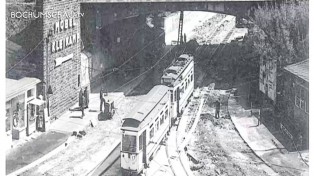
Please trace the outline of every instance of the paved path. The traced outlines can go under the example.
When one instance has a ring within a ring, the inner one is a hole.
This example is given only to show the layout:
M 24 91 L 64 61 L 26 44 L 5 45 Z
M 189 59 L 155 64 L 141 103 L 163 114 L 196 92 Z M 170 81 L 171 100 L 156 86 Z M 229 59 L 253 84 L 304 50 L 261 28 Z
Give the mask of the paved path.
M 287 171 L 291 174 L 295 174 L 308 175 L 309 168 L 301 159 L 297 152 L 291 153 L 287 152 L 287 150 L 282 150 L 284 147 L 269 131 L 264 125 L 257 126 L 258 122 L 257 118 L 253 116 L 250 116 L 250 111 L 246 111 L 242 106 L 238 105 L 234 98 L 230 98 L 228 102 L 229 106 L 229 110 L 231 118 L 236 128 L 243 139 L 254 152 L 258 156 L 269 166 L 275 171 L 281 173 Z
M 201 101 L 200 99 L 198 104 L 197 102 L 197 111 L 194 117 L 195 119 L 192 126 L 189 130 L 188 133 L 186 133 L 185 137 L 182 143 L 180 143 L 179 147 L 179 151 L 184 151 L 184 147 L 189 143 L 192 136 L 193 136 L 193 132 L 194 132 L 197 126 L 198 122 L 199 121 L 202 110 L 203 104 L 204 104 L 204 100 L 202 97 Z M 190 118 L 192 117 L 190 116 L 189 116 Z
M 82 119 L 81 116 L 81 111 L 77 111 L 73 112 L 67 111 L 50 126 L 50 130 L 52 131 L 56 131 L 66 133 L 72 133 L 73 131 L 77 131 L 84 130 L 92 121 L 94 125 L 96 125 L 100 117 L 99 112 L 100 114 L 100 103 L 99 94 L 97 93 L 92 93 L 94 94 L 90 94 L 90 103 L 89 108 L 84 111 L 85 115 Z M 119 104 L 123 97 L 124 97 L 122 92 L 118 92 L 114 93 L 109 93 L 108 95 L 114 102 L 115 100 L 115 105 Z M 72 107 L 78 107 L 78 103 Z
M 182 165 L 180 161 L 180 154 L 177 149 L 178 149 L 176 134 L 176 129 L 174 128 L 172 128 L 170 132 L 170 134 L 168 138 L 167 145 L 167 154 L 169 158 L 169 162 L 171 166 L 175 176 L 188 176 L 188 175 L 185 170 L 185 169 Z
M 71 142 L 70 138 L 69 138 L 73 131 L 77 131 L 85 130 L 92 123 L 96 126 L 98 122 L 99 112 L 99 94 L 90 94 L 90 103 L 89 108 L 85 110 L 85 115 L 83 119 L 79 118 L 81 116 L 81 112 L 71 112 L 67 111 L 48 127 L 49 131 L 45 133 L 41 133 L 37 135 L 34 139 L 30 139 L 25 141 L 14 148 L 7 151 L 6 158 L 6 174 L 16 175 L 25 171 L 39 164 L 50 157 L 55 153 L 66 148 L 65 143 L 69 144 Z M 118 104 L 124 98 L 123 93 L 109 93 L 109 96 L 113 99 L 117 101 L 116 104 Z M 77 107 L 77 104 L 73 106 L 73 107 Z
M 12 173 L 12 172 L 24 167 L 42 157 L 46 154 L 50 152 L 61 145 L 67 140 L 68 137 L 69 136 L 63 133 L 53 132 L 49 132 L 41 135 L 37 138 L 30 141 L 26 143 L 22 146 L 11 149 L 6 156 L 6 174 L 8 174 Z
M 168 160 L 166 152 L 166 146 L 164 146 L 162 145 L 159 150 L 158 152 L 150 163 L 149 166 L 146 171 L 146 175 L 151 176 L 172 176 L 174 175 Z
M 170 165 L 171 163 L 172 170 L 176 176 L 192 176 L 194 175 L 190 169 L 189 162 L 189 161 L 184 150 L 184 148 L 189 142 L 200 118 L 200 114 L 201 114 L 204 101 L 203 99 L 199 100 L 197 100 L 193 99 L 188 105 L 183 114 L 180 120 L 180 122 L 178 128 L 172 128 L 167 142 L 167 153 L 169 161 Z M 191 127 L 187 133 L 186 130 L 187 129 L 192 117 L 194 117 L 193 125 Z M 193 105 L 197 106 L 195 108 L 191 107 Z M 192 112 L 194 114 L 191 114 L 191 109 L 193 109 Z

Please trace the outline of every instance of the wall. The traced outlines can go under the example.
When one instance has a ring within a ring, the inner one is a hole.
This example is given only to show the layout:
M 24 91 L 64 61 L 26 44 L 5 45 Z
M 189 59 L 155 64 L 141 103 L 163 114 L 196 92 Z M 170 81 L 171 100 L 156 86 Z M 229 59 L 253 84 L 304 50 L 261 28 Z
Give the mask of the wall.
M 309 101 L 308 102 L 309 88 L 309 83 L 295 76 L 294 79 L 294 85 L 293 87 L 295 92 L 295 96 L 297 93 L 297 91 L 296 87 L 299 86 L 302 90 L 304 94 L 304 98 L 301 99 L 305 100 L 304 102 L 304 106 L 302 106 L 302 109 L 300 106 L 296 106 L 296 103 L 294 103 L 294 115 L 293 113 L 294 120 L 296 123 L 295 125 L 300 131 L 302 135 L 305 140 L 305 144 L 308 145 L 309 133 L 309 118 L 308 109 L 306 113 L 305 109 L 306 105 Z M 292 97 L 293 100 L 295 100 L 295 97 Z
M 300 85 L 306 89 L 303 90 L 307 90 L 307 94 L 308 92 L 308 86 L 309 86 L 307 82 L 303 81 L 299 78 L 289 72 L 285 71 L 284 74 L 284 84 L 282 94 L 283 92 L 283 98 L 279 103 L 282 113 L 283 111 L 282 122 L 286 129 L 290 132 L 293 137 L 294 142 L 298 142 L 298 136 L 300 131 L 303 136 L 304 140 L 303 143 L 304 147 L 308 148 L 309 130 L 309 114 L 295 105 L 295 101 L 296 89 L 297 84 Z
M 277 79 L 276 81 L 277 71 L 277 65 L 275 61 L 267 59 L 266 57 L 261 57 L 260 60 L 260 71 L 259 76 L 259 90 L 266 94 L 267 91 L 267 96 L 275 102 L 276 102 L 276 87 Z
M 43 37 L 45 41 L 44 44 L 44 69 L 43 73 L 45 82 L 52 87 L 53 94 L 49 96 L 50 116 L 58 116 L 78 101 L 78 93 L 80 85 L 79 84 L 80 80 L 78 80 L 80 72 L 80 53 L 81 49 L 80 42 L 80 16 L 77 15 L 80 13 L 80 5 L 78 1 L 74 0 L 70 0 L 66 1 L 43 1 L 43 13 L 49 13 L 58 12 L 59 14 L 56 18 L 47 16 L 44 16 L 43 21 Z M 56 67 L 55 60 L 63 60 L 59 58 L 63 58 L 64 62 L 57 66 Z M 47 40 L 49 31 L 52 31 L 52 36 Z M 71 28 L 72 22 L 66 20 L 73 20 L 73 24 Z M 48 57 L 48 68 L 47 65 L 47 55 Z M 64 29 L 66 25 L 68 29 Z M 76 34 L 76 38 L 72 36 Z M 68 59 L 64 59 L 64 57 L 68 57 Z M 62 30 L 62 26 L 65 25 Z

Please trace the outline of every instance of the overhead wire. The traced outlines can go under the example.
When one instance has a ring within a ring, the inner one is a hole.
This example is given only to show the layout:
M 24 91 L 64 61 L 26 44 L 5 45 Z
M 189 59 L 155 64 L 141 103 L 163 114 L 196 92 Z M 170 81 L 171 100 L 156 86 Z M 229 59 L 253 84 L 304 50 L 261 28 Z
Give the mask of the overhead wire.
M 135 54 L 125 61 L 120 65 L 119 66 L 115 68 L 115 70 L 99 78 L 100 79 L 104 78 L 118 71 L 119 69 L 130 61 L 141 52 L 155 41 L 162 36 L 164 36 L 162 35 L 166 32 L 164 32 L 159 35 L 159 36 L 149 43 L 139 51 L 135 53 Z
M 130 41 L 133 37 L 134 39 L 134 35 L 138 32 L 138 30 L 142 29 L 145 25 L 148 25 L 145 23 L 143 24 L 142 24 L 140 28 L 139 28 L 133 33 L 132 38 L 127 39 L 127 41 Z M 97 71 L 102 71 L 100 72 L 104 71 L 101 69 L 97 69 L 92 67 L 86 66 L 82 66 L 85 68 L 86 68 Z M 77 63 L 79 62 L 75 60 L 71 60 L 77 62 Z M 155 38 L 154 40 L 158 38 L 160 37 Z M 104 27 L 100 28 L 101 29 Z M 133 57 L 132 55 L 131 57 Z
M 162 37 L 165 32 L 162 32 L 160 35 L 153 40 L 151 41 L 147 44 L 140 50 L 136 52 L 136 53 L 129 58 L 120 65 L 117 67 L 116 67 L 110 72 L 102 76 L 97 78 L 94 80 L 90 81 L 90 83 L 88 84 L 90 84 L 96 81 L 107 77 L 118 71 L 122 71 L 119 69 L 122 67 L 133 59 L 146 48 L 156 41 L 158 38 Z M 82 67 L 92 69 L 97 71 L 101 71 L 103 70 L 93 68 L 88 66 L 84 66 Z M 74 60 L 72 61 L 79 63 L 78 61 Z M 136 71 L 138 69 L 137 67 Z M 129 68 L 128 70 L 130 70 Z
M 127 82 L 117 88 L 112 91 L 113 92 L 117 91 L 122 88 L 126 86 L 140 77 L 147 73 L 151 70 L 163 59 L 164 59 L 165 56 L 171 51 L 172 51 L 173 48 L 170 48 L 159 60 L 155 62 L 155 64 L 148 69 L 143 72 L 139 75 Z M 118 99 L 122 98 L 124 97 L 121 97 Z

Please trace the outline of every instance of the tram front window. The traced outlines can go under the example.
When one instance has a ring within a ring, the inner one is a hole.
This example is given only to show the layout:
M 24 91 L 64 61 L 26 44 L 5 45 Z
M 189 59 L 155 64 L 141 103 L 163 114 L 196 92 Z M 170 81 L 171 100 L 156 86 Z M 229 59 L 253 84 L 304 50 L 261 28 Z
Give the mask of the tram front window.
M 123 136 L 122 145 L 122 150 L 128 152 L 136 152 L 136 136 L 126 135 Z

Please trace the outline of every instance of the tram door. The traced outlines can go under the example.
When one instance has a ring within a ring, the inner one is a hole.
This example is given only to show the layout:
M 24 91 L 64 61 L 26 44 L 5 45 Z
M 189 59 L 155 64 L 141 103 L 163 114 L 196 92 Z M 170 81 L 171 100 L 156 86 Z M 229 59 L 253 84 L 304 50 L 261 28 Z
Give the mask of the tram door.
M 180 100 L 179 102 L 180 98 L 180 91 L 179 90 L 181 89 L 177 88 L 175 92 L 176 93 L 176 97 L 177 109 L 177 116 L 181 116 L 180 112 L 180 108 L 179 104 Z
M 146 149 L 147 145 L 146 140 L 146 129 L 142 134 L 143 143 L 142 141 L 143 147 L 143 162 L 146 169 L 147 163 L 147 159 L 146 155 L 147 157 Z

